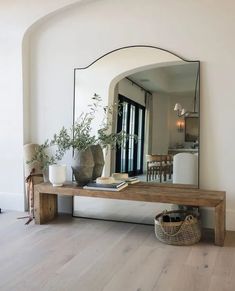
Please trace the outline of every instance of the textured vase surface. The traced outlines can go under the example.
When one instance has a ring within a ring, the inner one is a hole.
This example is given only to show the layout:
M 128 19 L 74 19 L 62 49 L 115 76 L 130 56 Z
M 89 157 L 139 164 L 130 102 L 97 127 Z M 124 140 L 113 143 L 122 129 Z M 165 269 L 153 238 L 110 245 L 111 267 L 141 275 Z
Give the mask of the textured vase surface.
M 76 181 L 79 186 L 83 186 L 92 181 L 92 177 L 94 165 L 94 162 L 93 155 L 90 148 L 87 149 L 83 151 L 79 151 L 75 150 L 73 159 L 72 168 L 74 176 Z
M 92 179 L 95 180 L 97 178 L 102 176 L 102 172 L 104 167 L 104 158 L 103 151 L 100 145 L 92 145 L 90 148 L 93 156 L 94 162 L 94 166 L 93 170 Z

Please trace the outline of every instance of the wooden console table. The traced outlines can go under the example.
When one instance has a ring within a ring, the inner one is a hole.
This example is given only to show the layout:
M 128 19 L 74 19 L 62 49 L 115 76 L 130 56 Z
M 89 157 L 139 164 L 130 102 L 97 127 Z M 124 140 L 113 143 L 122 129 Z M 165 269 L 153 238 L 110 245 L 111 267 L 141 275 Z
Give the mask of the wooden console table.
M 154 202 L 169 203 L 181 205 L 202 206 L 215 208 L 215 224 L 214 228 L 215 232 L 215 244 L 219 246 L 223 246 L 225 237 L 225 219 L 226 201 L 225 203 L 226 193 L 223 191 L 214 191 L 198 189 L 185 185 L 167 185 L 142 182 L 132 185 L 130 185 L 126 188 L 118 192 L 95 190 L 86 190 L 70 182 L 61 187 L 54 187 L 49 183 L 44 183 L 35 185 L 35 224 L 41 224 L 46 223 L 54 219 L 57 214 L 57 195 L 70 196 L 81 196 L 105 198 L 137 201 Z

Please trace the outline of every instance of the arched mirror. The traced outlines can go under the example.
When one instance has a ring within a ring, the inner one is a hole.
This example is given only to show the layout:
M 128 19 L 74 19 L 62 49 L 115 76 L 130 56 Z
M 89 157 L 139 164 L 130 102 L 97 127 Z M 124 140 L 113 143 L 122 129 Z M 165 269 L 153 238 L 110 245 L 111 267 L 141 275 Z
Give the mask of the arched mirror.
M 108 176 L 115 172 L 123 172 L 136 176 L 141 180 L 153 183 L 177 183 L 198 185 L 199 143 L 200 138 L 199 133 L 199 101 L 200 65 L 199 61 L 187 61 L 168 51 L 150 46 L 131 46 L 115 50 L 101 57 L 85 68 L 78 68 L 74 70 L 74 121 L 83 112 L 87 111 L 92 97 L 96 92 L 102 99 L 103 106 L 121 103 L 121 114 L 112 114 L 112 129 L 114 133 L 123 130 L 130 134 L 134 134 L 138 137 L 136 141 L 130 139 L 126 147 L 116 150 L 110 150 L 105 155 L 105 165 L 104 174 Z M 82 202 L 77 203 L 76 199 L 82 199 L 76 197 L 74 203 L 74 214 L 82 216 L 94 216 L 90 214 L 81 213 L 82 209 L 77 209 Z M 102 109 L 97 114 L 97 125 L 101 124 L 102 114 Z M 116 201 L 112 201 L 112 206 L 107 208 L 109 213 Z M 121 217 L 113 217 L 119 220 Z M 138 206 L 137 202 L 132 203 L 132 207 L 134 203 Z M 98 129 L 94 127 L 94 132 Z

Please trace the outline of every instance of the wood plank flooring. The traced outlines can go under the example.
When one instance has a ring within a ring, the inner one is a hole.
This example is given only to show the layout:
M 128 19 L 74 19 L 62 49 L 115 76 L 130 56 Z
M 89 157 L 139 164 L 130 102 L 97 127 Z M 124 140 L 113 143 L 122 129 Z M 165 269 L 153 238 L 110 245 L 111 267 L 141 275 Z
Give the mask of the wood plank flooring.
M 24 225 L 25 220 L 15 219 L 25 213 L 9 212 L 0 215 L 0 291 L 35 291 L 39 290 L 72 291 L 148 291 L 152 290 L 167 291 L 189 291 L 193 290 L 208 291 L 235 291 L 235 232 L 227 232 L 225 247 L 218 247 L 213 244 L 213 235 L 208 231 L 200 243 L 189 247 L 180 247 L 165 245 L 156 240 L 152 226 L 84 219 L 73 218 L 69 216 L 60 216 L 50 224 L 44 225 Z

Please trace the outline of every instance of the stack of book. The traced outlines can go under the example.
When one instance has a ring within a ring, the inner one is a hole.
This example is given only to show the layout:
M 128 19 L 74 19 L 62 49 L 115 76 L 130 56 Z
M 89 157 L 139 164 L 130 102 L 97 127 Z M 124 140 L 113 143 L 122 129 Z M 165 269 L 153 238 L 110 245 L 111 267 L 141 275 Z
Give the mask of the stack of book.
M 128 186 L 128 185 L 129 184 L 124 181 L 116 181 L 115 183 L 105 184 L 101 184 L 94 182 L 88 183 L 85 187 L 84 185 L 83 189 L 95 190 L 112 191 L 120 191 Z
M 134 184 L 139 182 L 139 179 L 136 177 L 128 177 L 128 174 L 124 173 L 113 173 L 112 176 L 116 181 L 123 181 L 129 184 Z
M 124 181 L 129 184 L 134 184 L 139 182 L 139 179 L 136 177 L 128 177 L 128 178 L 121 180 Z

